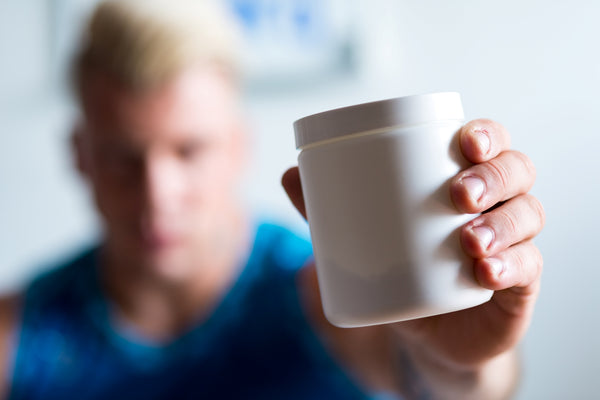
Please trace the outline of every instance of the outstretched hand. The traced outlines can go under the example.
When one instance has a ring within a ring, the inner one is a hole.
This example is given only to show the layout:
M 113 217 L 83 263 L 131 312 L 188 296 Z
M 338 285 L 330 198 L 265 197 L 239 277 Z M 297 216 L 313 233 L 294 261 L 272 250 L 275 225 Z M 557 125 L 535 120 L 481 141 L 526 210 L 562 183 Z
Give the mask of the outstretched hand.
M 479 306 L 457 312 L 393 324 L 396 331 L 414 345 L 427 351 L 433 357 L 450 366 L 474 368 L 515 347 L 524 334 L 530 321 L 540 286 L 540 279 L 543 261 L 540 252 L 532 242 L 532 238 L 539 233 L 544 224 L 545 215 L 539 200 L 527 193 L 535 181 L 535 169 L 528 156 L 510 149 L 510 135 L 503 126 L 492 121 L 483 119 L 469 122 L 460 129 L 459 138 L 463 155 L 474 165 L 456 174 L 450 185 L 450 195 L 457 209 L 466 213 L 483 213 L 462 227 L 461 240 L 464 251 L 474 259 L 473 272 L 476 279 L 481 286 L 495 291 L 490 301 Z M 287 170 L 282 179 L 282 184 L 295 207 L 306 218 L 305 208 L 298 168 L 294 167 Z

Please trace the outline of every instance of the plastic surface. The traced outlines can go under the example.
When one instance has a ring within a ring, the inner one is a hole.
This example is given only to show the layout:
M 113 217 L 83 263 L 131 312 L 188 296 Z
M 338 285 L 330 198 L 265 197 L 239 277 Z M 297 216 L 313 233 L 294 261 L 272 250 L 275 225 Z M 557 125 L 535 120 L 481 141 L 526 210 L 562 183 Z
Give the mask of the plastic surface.
M 464 120 L 464 115 L 459 92 L 442 92 L 436 93 L 403 97 L 361 104 L 332 110 L 312 115 L 298 120 L 294 124 L 297 148 L 350 135 L 365 133 L 375 130 L 397 128 L 436 121 L 453 120 Z
M 463 122 L 451 119 L 439 120 L 440 115 L 459 115 L 455 106 L 452 113 L 434 110 L 432 118 L 423 113 L 414 118 L 401 110 L 404 120 L 423 121 L 418 125 L 410 124 L 365 135 L 352 135 L 307 146 L 299 155 L 299 165 L 325 315 L 334 324 L 343 328 L 394 322 L 454 311 L 477 305 L 490 299 L 492 292 L 482 288 L 475 282 L 472 271 L 472 261 L 464 255 L 459 242 L 459 228 L 475 216 L 458 213 L 451 202 L 448 185 L 449 179 L 467 165 L 460 152 L 456 134 Z

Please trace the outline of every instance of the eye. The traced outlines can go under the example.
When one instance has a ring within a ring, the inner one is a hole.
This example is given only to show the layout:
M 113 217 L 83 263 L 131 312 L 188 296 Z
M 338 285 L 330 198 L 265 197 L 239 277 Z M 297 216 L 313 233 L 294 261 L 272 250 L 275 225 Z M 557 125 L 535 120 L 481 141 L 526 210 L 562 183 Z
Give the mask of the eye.
M 107 172 L 123 174 L 136 172 L 142 168 L 143 164 L 143 159 L 142 155 L 132 149 L 123 146 L 111 144 L 113 145 L 103 144 L 105 145 L 98 146 L 95 153 L 97 162 L 98 162 L 102 169 L 106 170 Z
M 204 148 L 204 144 L 198 141 L 191 141 L 182 144 L 178 146 L 177 150 L 177 154 L 179 158 L 186 161 L 190 161 L 194 159 L 201 153 Z

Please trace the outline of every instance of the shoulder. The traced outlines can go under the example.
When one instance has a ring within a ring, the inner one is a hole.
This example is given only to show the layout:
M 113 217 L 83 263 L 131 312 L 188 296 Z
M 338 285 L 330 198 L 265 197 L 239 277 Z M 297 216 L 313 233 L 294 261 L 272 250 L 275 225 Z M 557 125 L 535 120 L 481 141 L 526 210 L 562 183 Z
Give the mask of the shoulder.
M 9 296 L 0 297 L 0 398 L 5 395 L 9 380 L 8 376 L 10 368 L 12 349 L 12 339 L 16 328 L 18 316 L 18 311 L 21 295 L 11 295 Z
M 10 376 L 17 353 L 17 341 L 21 342 L 23 330 L 27 328 L 35 329 L 38 322 L 48 317 L 52 310 L 61 310 L 70 302 L 74 304 L 81 298 L 74 294 L 78 291 L 85 290 L 84 285 L 85 280 L 83 275 L 95 258 L 97 247 L 80 252 L 64 261 L 45 268 L 46 272 L 39 275 L 30 283 L 22 293 L 4 296 L 0 296 L 0 398 L 4 398 L 10 383 Z
M 29 284 L 24 295 L 24 300 L 28 306 L 37 302 L 41 302 L 45 304 L 50 304 L 52 299 L 56 299 L 64 295 L 74 294 L 83 289 L 82 286 L 89 280 L 84 278 L 93 273 L 98 251 L 98 247 L 93 247 L 84 250 L 54 265 L 38 276 Z

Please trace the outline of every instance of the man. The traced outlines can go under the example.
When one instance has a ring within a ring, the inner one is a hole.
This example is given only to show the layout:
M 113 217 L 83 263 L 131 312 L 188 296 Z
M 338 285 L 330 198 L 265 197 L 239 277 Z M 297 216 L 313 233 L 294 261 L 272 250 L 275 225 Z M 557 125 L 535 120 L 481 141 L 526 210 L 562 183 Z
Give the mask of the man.
M 357 329 L 340 329 L 329 324 L 322 315 L 314 267 L 310 262 L 310 245 L 282 228 L 250 221 L 233 194 L 243 165 L 245 146 L 244 125 L 239 111 L 230 31 L 225 20 L 205 2 L 191 1 L 183 8 L 158 2 L 132 0 L 102 2 L 91 19 L 88 36 L 75 63 L 75 81 L 83 117 L 72 139 L 78 168 L 88 183 L 105 229 L 103 243 L 37 280 L 22 295 L 0 301 L 0 388 L 10 399 L 207 398 L 316 399 L 320 398 L 497 399 L 510 397 L 519 376 L 515 348 L 527 329 L 539 288 L 542 258 L 531 240 L 543 227 L 544 214 L 540 203 L 527 193 L 536 177 L 533 166 L 525 155 L 509 150 L 509 135 L 501 125 L 487 120 L 471 121 L 460 130 L 461 151 L 475 165 L 459 173 L 451 184 L 451 196 L 459 211 L 474 213 L 490 210 L 463 226 L 461 238 L 465 252 L 474 258 L 474 275 L 482 286 L 496 291 L 490 302 L 472 309 L 408 322 Z M 287 171 L 281 180 L 294 205 L 304 214 L 303 198 L 297 167 Z

